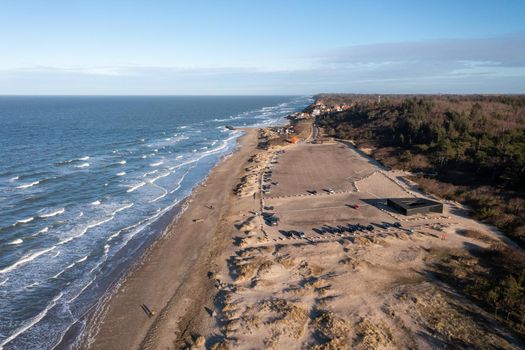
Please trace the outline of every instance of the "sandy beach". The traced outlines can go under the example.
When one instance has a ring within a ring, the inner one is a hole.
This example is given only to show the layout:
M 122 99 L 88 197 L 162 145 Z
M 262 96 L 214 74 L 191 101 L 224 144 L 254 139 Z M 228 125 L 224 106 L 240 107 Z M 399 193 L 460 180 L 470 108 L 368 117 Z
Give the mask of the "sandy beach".
M 232 191 L 242 169 L 240 165 L 245 161 L 256 146 L 256 129 L 248 129 L 245 136 L 240 137 L 238 150 L 224 160 L 212 170 L 207 180 L 195 190 L 188 202 L 188 207 L 182 215 L 170 225 L 165 236 L 156 242 L 128 275 L 106 304 L 92 319 L 79 347 L 86 347 L 98 349 L 173 348 L 173 341 L 179 338 L 177 332 L 184 321 L 195 322 L 201 314 L 207 313 L 204 309 L 195 307 L 213 290 L 213 285 L 206 275 L 213 258 L 221 248 L 229 243 L 230 236 L 225 233 L 234 198 Z M 141 307 L 143 303 L 156 314 L 149 318 Z
M 81 347 L 100 349 L 231 349 L 269 348 L 274 349 L 392 349 L 397 348 L 430 349 L 450 346 L 459 341 L 477 346 L 488 344 L 496 348 L 517 349 L 524 345 L 496 324 L 479 307 L 450 290 L 436 279 L 432 272 L 432 263 L 446 254 L 460 254 L 473 247 L 485 247 L 494 242 L 510 243 L 497 230 L 468 218 L 465 210 L 457 203 L 445 202 L 443 214 L 419 214 L 406 217 L 385 206 L 385 198 L 400 197 L 434 198 L 422 192 L 399 171 L 388 170 L 348 143 L 335 141 L 314 144 L 309 136 L 297 144 L 283 144 L 264 150 L 257 149 L 258 131 L 252 128 L 240 140 L 240 147 L 235 153 L 214 168 L 206 182 L 195 191 L 184 214 L 170 226 L 165 238 L 158 240 L 92 321 Z M 349 224 L 373 225 L 373 230 L 321 232 L 323 227 L 338 228 Z M 268 226 L 262 214 L 271 212 L 280 219 L 278 226 Z M 149 315 L 140 307 L 143 303 L 153 312 Z M 465 230 L 476 231 L 478 236 L 464 235 Z

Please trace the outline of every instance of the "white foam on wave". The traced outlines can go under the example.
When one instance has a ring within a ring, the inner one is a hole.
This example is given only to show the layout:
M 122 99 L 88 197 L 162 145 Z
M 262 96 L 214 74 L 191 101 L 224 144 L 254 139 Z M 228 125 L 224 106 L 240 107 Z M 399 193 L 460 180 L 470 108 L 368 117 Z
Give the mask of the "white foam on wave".
M 90 229 L 94 228 L 112 220 L 113 218 L 113 216 L 111 216 L 107 218 L 100 221 L 96 222 L 92 224 L 87 225 L 85 231 L 89 230 Z
M 96 201 L 89 203 L 93 206 L 96 206 L 101 204 L 100 200 L 96 200 Z
M 179 189 L 180 189 L 182 181 L 183 181 L 189 172 L 189 171 L 193 169 L 194 166 L 188 168 L 185 172 L 179 179 L 179 180 L 176 185 L 175 188 L 168 192 L 171 194 L 172 194 L 178 190 Z
M 43 214 L 40 214 L 39 217 L 44 218 L 52 217 L 58 215 L 59 215 L 65 212 L 65 208 L 61 208 L 56 210 L 55 211 Z
M 181 167 L 185 165 L 191 164 L 196 162 L 201 158 L 195 158 L 190 160 L 189 160 L 174 166 L 169 167 L 168 169 L 171 171 Z
M 115 175 L 117 176 L 123 176 L 127 173 L 125 172 L 120 172 Z
M 33 260 L 44 254 L 53 250 L 57 247 L 56 246 L 52 246 L 52 247 L 41 250 L 34 253 L 28 254 L 24 256 L 13 264 L 0 270 L 0 274 L 8 273 L 8 272 L 12 271 L 17 268 L 17 267 Z
M 110 216 L 102 220 L 92 223 L 89 224 L 83 229 L 78 233 L 74 235 L 64 239 L 58 242 L 57 245 L 63 245 L 70 242 L 75 239 L 80 237 L 86 234 L 89 230 L 104 224 L 114 219 L 116 214 L 122 211 L 132 207 L 135 203 L 130 203 L 126 204 L 122 207 L 117 209 L 113 212 L 112 212 Z
M 64 239 L 58 242 L 57 245 L 63 245 L 68 243 L 75 239 L 80 237 L 87 233 L 90 229 L 94 228 L 112 220 L 114 217 L 113 215 L 105 219 L 88 225 L 78 233 L 74 235 Z
M 84 214 L 81 210 L 77 218 L 81 218 Z
M 163 161 L 157 161 L 159 162 L 151 163 L 150 166 L 152 167 L 156 167 L 163 164 Z
M 17 245 L 23 243 L 23 240 L 21 239 L 16 239 L 8 243 L 10 245 Z
M 97 278 L 93 278 L 82 288 L 81 288 L 79 292 L 74 296 L 68 300 L 68 303 L 70 303 L 77 299 L 95 280 Z
M 90 166 L 90 163 L 86 163 L 88 162 L 84 163 L 74 166 L 77 168 L 85 168 Z
M 123 165 L 127 163 L 126 160 L 120 160 L 122 161 L 118 161 L 117 164 L 119 164 Z
M 138 226 L 144 222 L 146 220 L 141 220 L 143 221 L 140 221 L 135 224 L 120 229 L 108 237 L 106 241 L 109 242 L 120 235 L 123 232 L 134 228 Z
M 159 169 L 148 172 L 144 173 L 143 176 L 144 177 L 157 173 L 159 170 L 157 170 Z
M 73 267 L 78 264 L 82 262 L 87 260 L 88 256 L 87 255 L 75 261 L 68 265 L 62 270 L 52 277 L 50 278 L 55 279 L 57 278 L 65 272 Z
M 34 234 L 31 236 L 36 236 L 40 234 L 48 232 L 49 228 L 47 226 L 45 227 Z
M 151 183 L 155 183 L 158 179 L 169 176 L 171 173 L 172 172 L 168 172 L 164 173 L 152 179 L 148 180 L 146 180 L 146 182 Z
M 13 182 L 19 179 L 19 176 L 15 176 L 15 177 L 10 178 L 9 181 L 12 182 Z
M 180 159 L 184 157 L 182 155 L 178 155 L 176 158 L 176 159 Z
M 0 282 L 0 286 L 4 285 L 9 279 L 10 278 L 6 278 L 4 281 Z
M 131 193 L 129 192 L 133 192 L 139 188 L 145 185 L 147 183 L 143 182 L 141 182 L 137 184 L 130 187 L 126 192 Z
M 63 294 L 61 291 L 41 312 L 26 322 L 20 327 L 15 330 L 12 334 L 3 340 L 0 344 L 0 350 L 4 346 L 9 343 L 23 333 L 40 321 L 46 316 L 49 310 L 55 306 L 58 300 L 62 298 Z
M 34 217 L 29 217 L 29 218 L 17 220 L 15 224 L 11 225 L 14 226 L 25 224 L 30 222 L 34 220 Z
M 164 192 L 159 196 L 150 201 L 150 203 L 156 202 L 157 201 L 163 198 L 169 193 L 165 188 L 159 186 L 155 186 L 158 188 L 162 190 Z
M 77 264 L 87 260 L 88 256 L 87 255 L 85 256 L 82 258 L 81 258 L 75 262 Z
M 131 203 L 127 204 L 120 208 L 116 209 L 113 213 L 113 215 L 122 211 L 130 208 L 134 206 L 134 203 Z
M 37 286 L 41 284 L 38 282 L 34 282 L 24 287 L 25 288 L 29 289 L 30 288 L 36 287 Z
M 90 156 L 85 156 L 78 159 L 79 160 L 84 161 L 90 159 Z
M 32 187 L 40 183 L 40 181 L 35 181 L 33 182 L 27 183 L 20 185 L 15 188 L 19 189 L 24 189 Z
M 141 157 L 142 159 L 146 159 L 147 157 L 147 155 L 142 155 Z

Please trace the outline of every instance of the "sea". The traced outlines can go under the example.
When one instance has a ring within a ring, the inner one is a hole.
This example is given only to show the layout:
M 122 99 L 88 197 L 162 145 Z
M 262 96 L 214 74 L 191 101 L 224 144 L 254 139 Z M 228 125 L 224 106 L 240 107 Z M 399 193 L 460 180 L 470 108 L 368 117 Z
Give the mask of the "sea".
M 175 215 L 182 202 L 222 158 L 233 152 L 243 131 L 227 129 L 226 125 L 235 127 L 285 124 L 284 117 L 307 106 L 312 102 L 311 96 L 161 96 L 149 97 L 113 96 L 109 97 L 81 96 L 0 96 L 0 349 L 52 349 L 62 342 L 65 334 L 80 334 L 85 324 L 85 316 L 97 306 L 150 244 L 161 235 L 169 219 Z

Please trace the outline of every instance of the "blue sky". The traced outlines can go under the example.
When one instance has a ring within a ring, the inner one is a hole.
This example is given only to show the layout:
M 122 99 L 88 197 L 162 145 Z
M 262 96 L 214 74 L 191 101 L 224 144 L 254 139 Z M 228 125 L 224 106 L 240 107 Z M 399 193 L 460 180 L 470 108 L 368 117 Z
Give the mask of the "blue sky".
M 322 1 L 270 0 L 148 1 L 80 0 L 56 1 L 0 0 L 0 94 L 311 94 L 319 92 L 394 93 L 525 93 L 525 1 L 445 1 L 402 1 L 326 0 Z

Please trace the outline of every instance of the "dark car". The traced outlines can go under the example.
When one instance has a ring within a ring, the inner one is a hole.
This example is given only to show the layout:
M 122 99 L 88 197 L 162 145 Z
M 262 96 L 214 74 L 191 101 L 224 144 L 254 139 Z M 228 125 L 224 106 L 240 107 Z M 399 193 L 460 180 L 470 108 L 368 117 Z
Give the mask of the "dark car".
M 266 224 L 270 226 L 277 226 L 280 220 L 276 217 L 274 216 L 270 216 L 265 218 Z
M 321 229 L 315 228 L 311 229 L 316 233 L 318 234 L 322 234 L 324 233 Z
M 278 231 L 284 236 L 287 237 L 291 237 L 292 235 L 289 231 L 281 230 Z
M 400 228 L 401 226 L 401 224 L 399 222 L 395 222 L 391 225 L 397 228 Z
M 366 227 L 368 231 L 373 231 L 374 230 L 374 226 L 373 225 L 370 225 L 366 226 Z

